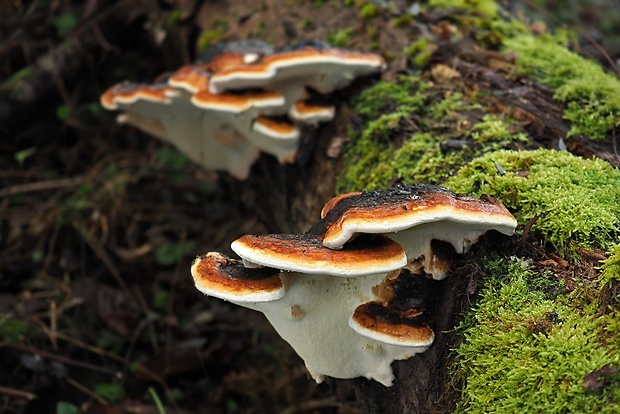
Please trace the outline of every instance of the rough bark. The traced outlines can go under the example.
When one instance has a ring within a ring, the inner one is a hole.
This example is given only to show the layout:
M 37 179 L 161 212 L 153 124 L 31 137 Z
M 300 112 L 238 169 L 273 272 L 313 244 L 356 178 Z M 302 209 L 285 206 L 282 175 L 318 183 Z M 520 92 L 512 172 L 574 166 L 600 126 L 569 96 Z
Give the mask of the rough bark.
M 449 371 L 450 349 L 455 344 L 456 336 L 453 331 L 463 310 L 469 306 L 468 295 L 475 292 L 475 261 L 482 249 L 498 248 L 499 239 L 471 251 L 468 255 L 460 258 L 451 277 L 441 283 L 434 305 L 429 311 L 433 315 L 436 338 L 434 344 L 427 352 L 405 361 L 398 361 L 393 364 L 396 380 L 392 387 L 387 388 L 376 382 L 363 379 L 347 380 L 327 380 L 333 389 L 353 388 L 360 404 L 367 413 L 411 413 L 452 412 L 459 397 L 458 391 Z M 340 170 L 341 160 L 329 158 L 326 154 L 332 140 L 336 137 L 346 136 L 353 114 L 340 100 L 340 117 L 334 124 L 315 131 L 316 144 L 311 157 L 301 165 L 280 166 L 272 158 L 263 156 L 253 170 L 251 178 L 243 183 L 227 182 L 234 193 L 238 193 L 245 207 L 256 213 L 271 232 L 304 232 L 318 219 L 321 207 L 334 193 L 334 178 Z M 506 114 L 527 125 L 527 131 L 538 138 L 533 147 L 556 147 L 559 139 L 565 137 L 569 127 L 562 117 L 562 106 L 553 100 L 551 91 L 525 78 L 507 75 L 502 69 L 513 62 L 514 57 L 496 52 L 480 50 L 468 39 L 457 43 L 444 42 L 431 57 L 428 67 L 440 63 L 456 69 L 461 75 L 454 83 L 465 83 L 468 89 L 490 92 L 481 99 L 489 112 Z M 407 38 L 412 39 L 415 31 L 405 31 L 406 35 L 397 42 L 394 28 L 384 19 L 379 25 L 381 44 L 392 50 L 400 48 Z M 595 148 L 589 141 L 573 140 L 570 147 L 585 156 L 607 151 Z M 393 78 L 395 74 L 406 66 L 401 55 L 392 61 L 391 69 L 383 78 Z M 328 12 L 330 16 L 336 15 L 345 20 L 351 10 L 345 8 Z M 343 25 L 330 19 L 332 31 Z M 291 12 L 282 6 L 278 11 L 285 15 Z M 442 13 L 427 18 L 441 20 Z M 362 35 L 353 38 L 361 43 Z M 442 87 L 439 79 L 437 89 Z

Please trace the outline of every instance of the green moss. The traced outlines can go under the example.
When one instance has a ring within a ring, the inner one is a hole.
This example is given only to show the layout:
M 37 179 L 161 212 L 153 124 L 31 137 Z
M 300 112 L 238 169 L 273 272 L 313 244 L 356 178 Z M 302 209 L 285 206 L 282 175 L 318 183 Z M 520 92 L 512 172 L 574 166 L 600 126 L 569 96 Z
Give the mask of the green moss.
M 573 306 L 569 296 L 561 295 L 554 299 L 532 286 L 531 281 L 538 278 L 524 260 L 499 260 L 485 262 L 486 274 L 478 303 L 458 329 L 464 333 L 464 340 L 455 351 L 457 375 L 464 379 L 463 398 L 455 412 L 482 413 L 522 412 L 527 413 L 573 413 L 590 412 L 613 413 L 620 411 L 620 373 L 606 378 L 605 387 L 595 392 L 583 386 L 583 380 L 589 374 L 607 364 L 617 365 L 620 361 L 620 348 L 602 345 L 599 340 L 603 328 L 596 313 L 597 303 L 590 303 L 580 309 Z
M 526 134 L 513 131 L 512 122 L 509 118 L 492 115 L 482 116 L 483 111 L 481 106 L 470 101 L 461 92 L 442 92 L 431 88 L 432 84 L 415 77 L 403 77 L 397 82 L 380 82 L 363 92 L 354 102 L 356 112 L 367 120 L 359 137 L 354 135 L 345 152 L 345 162 L 336 186 L 338 193 L 363 189 L 370 190 L 388 187 L 397 180 L 404 183 L 440 183 L 451 175 L 467 161 L 483 153 L 499 148 L 514 147 L 516 143 L 528 141 Z M 457 141 L 457 148 L 442 149 L 442 145 L 450 140 Z M 482 119 L 468 128 L 462 126 L 476 116 Z M 458 148 L 462 143 L 464 148 Z
M 403 52 L 415 66 L 419 67 L 423 67 L 427 63 L 436 47 L 434 44 L 430 44 L 428 40 L 424 38 L 420 38 L 404 49 Z
M 599 278 L 599 281 L 601 285 L 601 288 L 607 287 L 611 287 L 614 283 L 620 283 L 620 244 L 617 244 L 610 249 L 608 258 L 603 264 L 601 268 L 602 272 Z
M 497 15 L 498 9 L 498 3 L 494 0 L 429 0 L 429 4 L 431 7 L 442 8 L 458 8 L 465 9 L 473 13 L 493 17 Z
M 362 5 L 360 9 L 360 14 L 362 18 L 370 18 L 374 17 L 378 14 L 380 10 L 378 6 L 375 4 L 371 2 Z
M 596 242 L 604 248 L 610 247 L 620 227 L 620 172 L 601 160 L 589 160 L 574 156 L 567 152 L 540 149 L 533 151 L 509 151 L 503 150 L 489 153 L 472 161 L 443 184 L 456 192 L 495 195 L 513 212 L 521 225 L 537 217 L 532 228 L 541 232 L 545 240 L 553 244 L 563 252 L 571 242 L 586 247 Z M 505 174 L 499 174 L 496 163 L 506 170 Z
M 564 118 L 572 122 L 572 126 L 569 135 L 587 135 L 595 139 L 606 137 L 612 128 L 620 126 L 620 82 L 616 77 L 606 73 L 597 63 L 586 59 L 568 50 L 564 42 L 548 36 L 535 37 L 531 36 L 520 36 L 505 40 L 504 45 L 506 49 L 513 50 L 518 53 L 517 66 L 522 70 L 542 83 L 555 89 L 554 99 L 566 104 Z
M 196 42 L 196 47 L 198 54 L 202 53 L 210 46 L 216 43 L 222 39 L 226 33 L 227 29 L 227 24 L 225 20 L 218 19 L 214 19 L 210 30 L 206 30 L 202 32 L 199 36 Z
M 482 121 L 474 125 L 471 130 L 471 136 L 474 141 L 481 143 L 494 143 L 494 147 L 498 147 L 505 146 L 510 141 L 519 140 L 517 141 L 528 142 L 528 137 L 523 133 L 516 133 L 510 130 L 510 124 L 500 116 L 496 115 L 485 115 L 482 120 Z
M 414 19 L 413 15 L 412 15 L 408 13 L 405 13 L 393 18 L 391 22 L 392 26 L 396 28 L 404 28 L 409 26 L 414 23 L 415 19 Z
M 339 29 L 341 30 L 332 31 L 328 34 L 327 43 L 335 47 L 348 47 L 350 43 L 352 34 L 352 29 Z

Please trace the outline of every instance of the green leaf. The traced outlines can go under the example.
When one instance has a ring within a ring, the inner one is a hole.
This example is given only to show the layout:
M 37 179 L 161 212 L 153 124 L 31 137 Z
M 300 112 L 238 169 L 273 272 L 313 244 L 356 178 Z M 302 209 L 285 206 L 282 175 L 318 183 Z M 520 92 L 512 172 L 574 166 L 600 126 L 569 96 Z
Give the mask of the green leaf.
M 80 414 L 80 412 L 79 408 L 69 402 L 61 401 L 57 403 L 56 408 L 56 414 Z
M 57 107 L 56 114 L 58 119 L 62 121 L 66 121 L 71 115 L 71 109 L 68 105 L 62 104 Z
M 74 29 L 78 22 L 78 18 L 77 14 L 72 12 L 68 12 L 56 17 L 52 19 L 52 23 L 55 27 L 60 37 L 65 37 Z
M 36 152 L 36 148 L 35 147 L 31 147 L 17 152 L 14 154 L 14 158 L 18 163 L 21 167 L 22 166 L 25 160 Z
M 125 393 L 121 385 L 114 383 L 103 383 L 95 385 L 95 392 L 102 397 L 109 401 L 114 402 L 119 401 L 125 397 Z
M 181 169 L 189 164 L 189 159 L 185 155 L 180 152 L 176 150 L 164 147 L 160 147 L 156 152 L 156 156 L 157 162 L 163 166 Z
M 158 264 L 166 266 L 172 265 L 176 263 L 181 257 L 193 251 L 195 247 L 195 243 L 186 241 L 183 245 L 176 243 L 165 243 L 159 246 L 155 251 L 155 259 Z
M 169 295 L 167 291 L 163 290 L 160 290 L 155 293 L 154 300 L 154 304 L 155 308 L 159 309 L 163 309 L 166 305 L 168 303 Z

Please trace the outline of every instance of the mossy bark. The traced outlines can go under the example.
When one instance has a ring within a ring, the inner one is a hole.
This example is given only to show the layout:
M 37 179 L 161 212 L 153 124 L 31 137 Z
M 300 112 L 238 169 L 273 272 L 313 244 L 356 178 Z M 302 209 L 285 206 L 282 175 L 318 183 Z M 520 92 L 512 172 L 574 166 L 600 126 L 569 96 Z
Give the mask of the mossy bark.
M 255 211 L 271 232 L 303 232 L 317 221 L 322 204 L 335 194 L 337 176 L 339 191 L 381 188 L 400 181 L 440 183 L 474 157 L 499 149 L 517 150 L 558 147 L 562 139 L 570 152 L 587 157 L 597 156 L 617 165 L 610 140 L 592 141 L 589 136 L 581 135 L 567 139 L 572 127 L 564 109 L 573 104 L 558 102 L 555 90 L 530 77 L 519 64 L 514 53 L 499 51 L 504 37 L 531 36 L 523 24 L 502 20 L 496 30 L 488 28 L 497 15 L 475 9 L 429 9 L 409 21 L 382 9 L 369 18 L 360 16 L 353 6 L 330 4 L 305 8 L 311 21 L 318 13 L 331 16 L 328 23 L 313 21 L 313 34 L 335 33 L 340 30 L 348 30 L 350 46 L 365 49 L 370 45 L 390 58 L 390 69 L 382 78 L 398 84 L 398 73 L 415 77 L 417 86 L 403 91 L 410 100 L 389 94 L 366 97 L 375 109 L 366 111 L 351 104 L 349 98 L 357 93 L 361 85 L 351 88 L 337 100 L 341 116 L 333 125 L 319 128 L 303 149 L 303 164 L 282 167 L 265 155 L 253 169 L 251 178 L 244 183 L 227 182 L 231 189 L 238 194 L 247 208 Z M 493 235 L 459 259 L 450 278 L 442 282 L 430 311 L 433 316 L 436 339 L 430 350 L 409 360 L 394 362 L 396 382 L 390 389 L 369 380 L 328 380 L 328 385 L 336 389 L 353 387 L 360 403 L 368 413 L 407 413 L 452 412 L 460 398 L 459 381 L 454 378 L 451 350 L 459 340 L 454 330 L 475 293 L 480 269 L 475 263 L 493 251 L 505 257 L 521 252 L 530 256 L 544 242 L 528 233 L 533 223 L 523 223 L 526 236 L 510 241 Z M 437 139 L 423 151 L 436 151 L 428 158 L 405 151 L 412 134 Z M 333 140 L 348 135 L 352 138 L 346 153 L 335 159 L 326 155 Z M 360 143 L 370 122 L 391 116 L 368 133 L 368 142 Z M 277 1 L 280 16 L 285 20 L 295 12 Z M 268 40 L 278 31 L 277 27 L 260 34 Z M 303 32 L 296 36 L 288 34 L 289 42 L 308 37 Z M 615 102 L 616 96 L 608 96 L 607 102 Z M 616 122 L 612 118 L 606 125 L 610 128 Z M 604 90 L 614 95 L 611 87 Z
M 558 77 L 541 77 L 532 72 L 538 61 L 530 59 L 521 68 L 517 54 L 501 50 L 506 38 L 526 48 L 515 39 L 532 37 L 525 24 L 499 17 L 495 2 L 434 1 L 436 8 L 427 7 L 420 14 L 413 14 L 402 4 L 394 9 L 364 8 L 357 2 L 309 2 L 269 1 L 249 9 L 245 0 L 206 2 L 196 15 L 195 24 L 203 30 L 197 41 L 199 49 L 219 40 L 259 38 L 280 47 L 300 41 L 316 39 L 337 41 L 342 46 L 381 53 L 390 63 L 381 80 L 397 86 L 355 101 L 359 92 L 378 80 L 367 79 L 333 96 L 339 115 L 334 123 L 305 132 L 303 145 L 296 165 L 279 165 L 274 158 L 263 155 L 253 167 L 250 179 L 241 183 L 223 176 L 222 183 L 245 207 L 256 215 L 270 232 L 285 233 L 304 232 L 318 220 L 321 206 L 338 191 L 383 188 L 399 182 L 425 182 L 440 184 L 474 158 L 500 149 L 529 150 L 540 148 L 558 148 L 561 139 L 572 153 L 586 157 L 597 156 L 617 166 L 611 139 L 605 139 L 605 130 L 618 125 L 616 87 L 607 85 L 593 94 L 604 103 L 592 107 L 597 116 L 605 116 L 604 122 L 593 122 L 579 128 L 581 135 L 568 139 L 573 121 L 585 113 L 577 108 L 587 89 L 579 82 L 558 98 Z M 459 381 L 454 378 L 451 350 L 460 340 L 454 329 L 475 296 L 477 280 L 484 276 L 476 263 L 491 252 L 506 257 L 517 254 L 546 257 L 540 247 L 547 242 L 538 235 L 528 232 L 534 223 L 522 223 L 524 236 L 510 240 L 491 234 L 458 260 L 450 277 L 439 284 L 434 303 L 428 310 L 433 316 L 436 339 L 429 351 L 408 360 L 394 362 L 395 384 L 389 388 L 364 379 L 326 381 L 336 395 L 352 388 L 365 413 L 408 413 L 453 412 L 460 398 Z M 341 154 L 334 155 L 333 145 L 344 140 L 350 141 Z M 593 127 L 601 140 L 595 142 L 582 133 Z M 608 79 L 597 72 L 595 77 L 602 85 Z M 551 49 L 565 47 L 551 41 Z M 578 76 L 577 64 L 569 75 Z M 562 55 L 566 62 L 574 57 Z

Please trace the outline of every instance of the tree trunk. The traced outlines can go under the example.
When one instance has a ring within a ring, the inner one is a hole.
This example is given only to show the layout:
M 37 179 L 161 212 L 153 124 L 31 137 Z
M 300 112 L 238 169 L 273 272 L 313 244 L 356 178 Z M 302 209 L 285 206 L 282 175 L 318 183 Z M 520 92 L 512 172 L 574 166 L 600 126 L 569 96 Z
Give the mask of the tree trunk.
M 355 8 L 329 5 L 320 8 L 321 16 L 330 16 L 326 21 L 318 17 L 314 8 L 302 5 L 303 11 L 288 9 L 285 2 L 271 2 L 264 12 L 252 15 L 251 22 L 266 21 L 266 27 L 273 23 L 272 35 L 282 32 L 289 44 L 301 38 L 326 38 L 325 34 L 341 30 L 351 30 L 350 47 L 363 49 L 371 42 L 378 42 L 380 52 L 394 56 L 384 79 L 396 79 L 396 74 L 411 70 L 402 48 L 415 42 L 419 35 L 430 27 L 437 33 L 434 51 L 423 67 L 422 77 L 432 81 L 438 95 L 455 83 L 465 90 L 478 92 L 487 112 L 505 114 L 524 124 L 524 129 L 537 139 L 525 146 L 557 148 L 560 139 L 565 138 L 570 126 L 562 117 L 562 106 L 553 100 L 553 91 L 539 85 L 506 69 L 514 63 L 514 55 L 483 49 L 474 40 L 474 33 L 464 30 L 462 40 L 450 41 L 450 31 L 455 28 L 447 11 L 431 10 L 428 14 L 416 17 L 416 23 L 399 29 L 386 11 L 367 21 L 357 17 Z M 396 379 L 393 387 L 386 387 L 376 382 L 363 379 L 345 380 L 327 379 L 329 386 L 339 389 L 353 387 L 358 400 L 367 413 L 412 413 L 451 412 L 460 396 L 450 373 L 450 349 L 456 342 L 454 329 L 463 310 L 470 305 L 469 296 L 475 292 L 476 269 L 475 262 L 483 250 L 501 249 L 503 241 L 499 239 L 491 243 L 484 243 L 459 259 L 450 277 L 440 283 L 435 303 L 428 311 L 433 316 L 436 339 L 429 350 L 405 361 L 398 361 L 393 364 Z M 339 117 L 333 124 L 319 128 L 307 142 L 316 141 L 316 145 L 305 147 L 302 151 L 312 151 L 309 159 L 300 165 L 279 165 L 270 157 L 264 155 L 254 167 L 250 179 L 244 182 L 226 181 L 232 192 L 238 195 L 247 209 L 255 212 L 269 230 L 278 233 L 297 233 L 306 231 L 317 221 L 323 204 L 334 195 L 335 178 L 342 170 L 342 157 L 331 158 L 326 155 L 332 142 L 347 136 L 355 115 L 344 99 L 338 99 Z M 270 7 L 282 22 L 295 21 L 295 14 L 307 16 L 315 25 L 313 30 L 298 37 L 284 32 L 285 25 L 270 21 L 269 12 Z M 585 155 L 610 153 L 610 148 L 597 148 L 587 138 L 571 140 L 570 149 Z M 219 5 L 234 15 L 237 2 L 230 1 Z M 459 74 L 449 78 L 432 68 L 447 68 Z M 406 136 L 409 132 L 397 129 L 390 131 L 391 136 Z M 358 85 L 341 96 L 345 98 L 360 89 Z M 374 35 L 362 26 L 372 27 Z M 243 24 L 240 32 L 238 37 L 244 37 Z M 448 129 L 444 133 L 448 135 L 454 132 Z M 460 10 L 457 15 L 466 18 Z M 514 250 L 515 246 L 503 246 Z

